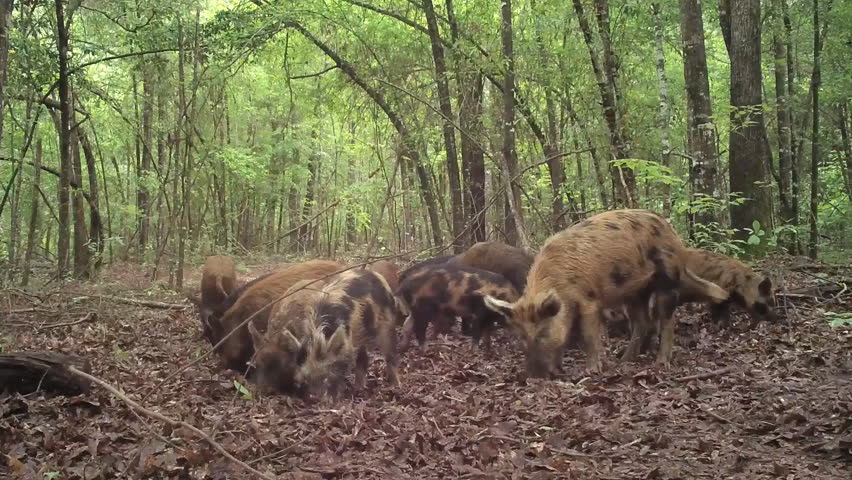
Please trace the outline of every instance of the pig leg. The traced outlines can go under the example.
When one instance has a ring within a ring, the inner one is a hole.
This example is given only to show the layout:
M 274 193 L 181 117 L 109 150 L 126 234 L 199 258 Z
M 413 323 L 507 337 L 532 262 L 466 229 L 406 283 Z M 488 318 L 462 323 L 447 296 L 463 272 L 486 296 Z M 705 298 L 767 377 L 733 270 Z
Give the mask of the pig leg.
M 674 338 L 674 332 L 677 321 L 674 314 L 678 301 L 678 293 L 675 291 L 658 294 L 658 302 L 659 302 L 657 323 L 660 327 L 660 342 L 656 364 L 666 368 L 670 367 Z
M 646 336 L 649 323 L 649 308 L 647 302 L 640 300 L 636 300 L 627 306 L 628 316 L 631 332 L 630 340 L 627 348 L 622 356 L 622 360 L 627 361 L 635 361 L 641 350 L 642 344 Z
M 378 333 L 378 345 L 384 356 L 386 363 L 386 374 L 388 383 L 393 386 L 400 386 L 398 371 L 398 358 L 395 333 L 392 326 L 389 328 L 381 328 Z
M 587 370 L 592 373 L 599 373 L 602 369 L 602 363 L 603 347 L 601 338 L 602 334 L 601 329 L 602 324 L 601 311 L 597 304 L 588 304 L 581 308 L 581 325 L 576 325 L 581 328 L 581 332 L 583 337 L 585 350 L 587 355 Z M 569 330 L 568 335 L 571 335 Z
M 366 346 L 361 346 L 357 349 L 355 361 L 355 384 L 356 388 L 363 391 L 366 387 L 366 376 L 368 368 L 369 358 L 366 350 Z

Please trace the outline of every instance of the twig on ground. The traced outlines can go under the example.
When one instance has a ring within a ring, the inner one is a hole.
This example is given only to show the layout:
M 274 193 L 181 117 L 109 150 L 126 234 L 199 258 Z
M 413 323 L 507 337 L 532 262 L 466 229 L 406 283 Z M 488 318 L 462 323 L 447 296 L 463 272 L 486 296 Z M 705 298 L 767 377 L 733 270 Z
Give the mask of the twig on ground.
M 741 429 L 744 428 L 740 424 L 720 415 L 720 414 L 714 412 L 708 408 L 706 408 L 699 406 L 698 408 L 703 412 L 724 423 L 730 424 L 737 427 Z
M 82 323 L 89 322 L 93 322 L 97 320 L 97 316 L 96 312 L 90 312 L 76 321 L 51 324 L 43 325 L 36 327 L 36 330 L 42 330 L 52 328 L 76 325 Z
M 236 465 L 255 476 L 269 480 L 275 480 L 275 477 L 263 473 L 253 468 L 244 462 L 236 458 L 232 455 L 223 447 L 208 436 L 205 432 L 194 426 L 186 422 L 170 418 L 164 415 L 146 408 L 135 402 L 117 389 L 105 381 L 99 378 L 81 371 L 72 366 L 68 366 L 69 371 L 98 385 L 105 389 L 121 400 L 134 410 L 147 416 L 166 423 L 173 426 L 183 427 L 192 432 Z
M 705 373 L 692 375 L 677 378 L 673 379 L 678 382 L 685 382 L 695 380 L 702 380 L 726 374 L 731 372 L 736 369 L 733 367 L 726 367 L 721 369 Z
M 187 304 L 182 304 L 168 303 L 155 301 L 141 300 L 129 298 L 106 295 L 84 295 L 83 298 L 98 298 L 128 304 L 142 306 L 159 309 L 185 309 L 189 307 Z

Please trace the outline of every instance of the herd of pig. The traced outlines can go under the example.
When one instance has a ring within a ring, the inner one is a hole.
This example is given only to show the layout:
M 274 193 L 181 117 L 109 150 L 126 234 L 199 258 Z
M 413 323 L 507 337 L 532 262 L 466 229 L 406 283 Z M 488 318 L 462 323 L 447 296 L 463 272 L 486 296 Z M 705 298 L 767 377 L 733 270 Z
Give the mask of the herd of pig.
M 368 348 L 377 347 L 385 358 L 387 382 L 399 385 L 398 358 L 415 337 L 422 347 L 430 322 L 435 332 L 447 333 L 459 317 L 462 332 L 472 337 L 472 344 L 490 351 L 492 330 L 505 325 L 521 340 L 528 376 L 547 378 L 561 369 L 565 347 L 579 340 L 585 351 L 589 373 L 601 371 L 607 322 L 626 319 L 631 337 L 622 358 L 631 361 L 658 339 L 657 364 L 669 366 L 676 327 L 675 310 L 681 304 L 695 302 L 709 304 L 713 319 L 728 323 L 731 304 L 743 307 L 758 319 L 774 320 L 771 281 L 737 260 L 717 253 L 687 248 L 665 219 L 652 211 L 629 209 L 604 212 L 579 222 L 550 237 L 535 256 L 517 248 L 495 242 L 479 242 L 461 254 L 432 258 L 399 271 L 393 263 L 383 260 L 364 266 L 349 267 L 331 260 L 316 260 L 285 266 L 238 287 L 233 260 L 222 256 L 207 257 L 202 277 L 200 298 L 193 298 L 199 312 L 204 334 L 230 368 L 249 375 L 262 391 L 292 394 L 336 394 L 348 384 L 347 373 L 354 369 L 355 388 L 364 388 L 369 361 Z

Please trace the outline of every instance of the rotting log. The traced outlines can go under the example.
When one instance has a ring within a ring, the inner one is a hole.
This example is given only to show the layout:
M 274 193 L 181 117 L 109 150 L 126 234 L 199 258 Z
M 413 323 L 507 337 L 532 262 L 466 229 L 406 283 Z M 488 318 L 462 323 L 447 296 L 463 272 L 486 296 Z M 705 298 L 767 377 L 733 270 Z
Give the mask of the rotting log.
M 68 367 L 73 366 L 81 371 L 91 372 L 91 366 L 89 361 L 81 357 L 45 351 L 43 352 L 18 352 L 7 354 L 0 354 L 0 391 L 14 391 L 23 394 L 28 394 L 40 390 L 69 395 L 77 395 L 88 392 L 90 388 L 89 381 L 68 371 Z

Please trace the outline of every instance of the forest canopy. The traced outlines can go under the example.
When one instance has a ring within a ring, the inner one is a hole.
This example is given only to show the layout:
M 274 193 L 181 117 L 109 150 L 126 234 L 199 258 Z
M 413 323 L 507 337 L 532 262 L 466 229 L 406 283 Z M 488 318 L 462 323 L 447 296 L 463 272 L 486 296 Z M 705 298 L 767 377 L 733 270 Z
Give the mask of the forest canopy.
M 831 259 L 848 246 L 852 224 L 852 146 L 849 139 L 852 50 L 852 6 L 848 2 L 781 0 L 645 2 L 607 0 L 468 2 L 341 0 L 316 1 L 58 0 L 51 2 L 0 2 L 0 139 L 2 187 L 0 249 L 7 283 L 27 283 L 33 267 L 88 278 L 104 263 L 129 260 L 146 264 L 153 276 L 169 271 L 172 286 L 181 287 L 183 266 L 211 252 L 377 256 L 460 249 L 487 238 L 533 248 L 557 230 L 597 212 L 626 206 L 663 212 L 690 243 L 728 253 L 760 255 L 778 251 Z

